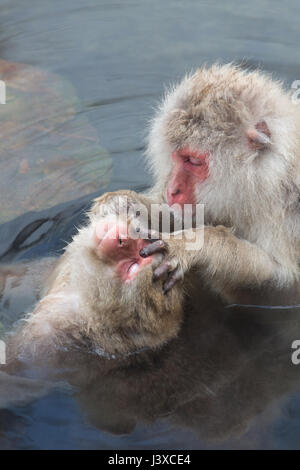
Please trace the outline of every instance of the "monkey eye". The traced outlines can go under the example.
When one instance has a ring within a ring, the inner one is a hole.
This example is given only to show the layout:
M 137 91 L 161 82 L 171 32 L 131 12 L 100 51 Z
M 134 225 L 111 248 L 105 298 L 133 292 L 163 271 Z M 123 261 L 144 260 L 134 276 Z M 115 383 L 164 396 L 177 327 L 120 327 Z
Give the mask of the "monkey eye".
M 194 166 L 200 166 L 202 165 L 202 161 L 198 158 L 190 156 L 184 156 L 184 163 L 188 163 Z

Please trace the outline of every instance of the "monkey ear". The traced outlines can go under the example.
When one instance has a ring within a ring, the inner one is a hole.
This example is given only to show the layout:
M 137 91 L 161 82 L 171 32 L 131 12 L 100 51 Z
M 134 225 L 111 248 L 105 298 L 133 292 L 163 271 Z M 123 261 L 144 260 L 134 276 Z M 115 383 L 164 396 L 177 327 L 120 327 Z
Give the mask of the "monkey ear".
M 270 131 L 265 121 L 259 121 L 254 128 L 252 128 L 248 129 L 246 133 L 250 149 L 255 150 L 262 150 L 268 147 L 271 143 L 271 138 L 270 140 L 271 135 Z

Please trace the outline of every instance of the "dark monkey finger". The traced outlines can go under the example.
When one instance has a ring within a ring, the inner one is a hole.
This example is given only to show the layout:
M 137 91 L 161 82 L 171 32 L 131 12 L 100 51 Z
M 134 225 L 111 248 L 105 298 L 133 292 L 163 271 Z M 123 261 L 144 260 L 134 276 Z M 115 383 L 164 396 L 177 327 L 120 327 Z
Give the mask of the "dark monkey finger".
M 166 246 L 163 240 L 158 240 L 146 246 L 141 250 L 140 251 L 140 256 L 144 258 L 145 258 L 159 252 L 166 250 Z
M 153 275 L 153 281 L 156 281 L 164 277 L 169 273 L 173 272 L 177 267 L 178 266 L 178 262 L 176 258 L 173 258 L 168 260 L 164 261 L 154 270 Z
M 183 270 L 180 268 L 176 268 L 176 270 L 171 272 L 169 275 L 168 279 L 165 282 L 163 286 L 163 291 L 165 296 L 170 290 L 171 290 L 176 283 L 182 281 L 184 277 L 183 274 Z

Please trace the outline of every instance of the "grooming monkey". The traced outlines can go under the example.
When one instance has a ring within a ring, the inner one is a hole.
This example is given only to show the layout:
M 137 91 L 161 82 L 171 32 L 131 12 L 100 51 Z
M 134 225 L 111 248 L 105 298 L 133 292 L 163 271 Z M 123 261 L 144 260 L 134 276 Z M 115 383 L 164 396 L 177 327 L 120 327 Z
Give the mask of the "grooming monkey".
M 299 280 L 300 209 L 299 205 L 300 183 L 300 113 L 280 84 L 260 72 L 247 72 L 237 67 L 229 65 L 221 66 L 215 65 L 210 68 L 202 68 L 192 75 L 187 77 L 167 94 L 154 120 L 150 131 L 147 153 L 156 184 L 149 195 L 173 206 L 175 215 L 179 214 L 185 204 L 204 204 L 205 212 L 204 244 L 200 251 L 205 279 L 227 298 L 232 298 L 232 294 L 243 288 L 259 288 L 263 285 L 281 289 L 292 285 Z M 144 250 L 145 257 L 148 249 L 153 255 L 153 245 Z

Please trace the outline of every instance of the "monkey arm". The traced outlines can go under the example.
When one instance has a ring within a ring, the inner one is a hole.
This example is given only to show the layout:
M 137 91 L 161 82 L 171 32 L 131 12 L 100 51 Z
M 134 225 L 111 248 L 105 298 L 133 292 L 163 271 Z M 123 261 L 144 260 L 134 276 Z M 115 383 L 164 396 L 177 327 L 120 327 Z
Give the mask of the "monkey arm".
M 163 277 L 167 272 L 171 273 L 165 284 L 165 291 L 169 290 L 185 273 L 192 269 L 198 268 L 207 280 L 212 281 L 215 286 L 221 289 L 225 288 L 259 286 L 265 281 L 278 282 L 280 273 L 280 265 L 265 252 L 257 246 L 247 241 L 235 237 L 231 230 L 221 226 L 206 226 L 195 230 L 190 229 L 182 232 L 182 239 L 177 239 L 178 234 L 172 234 L 169 241 L 160 240 L 146 247 L 144 255 L 148 255 L 152 252 L 165 250 L 168 254 L 167 258 L 154 270 L 154 280 Z M 176 277 L 173 281 L 173 272 Z
M 185 245 L 187 245 L 186 236 L 184 238 L 184 243 L 181 247 L 181 262 L 184 270 L 188 270 L 192 267 L 198 267 L 205 272 L 206 277 L 214 280 L 221 285 L 232 286 L 257 286 L 266 281 L 274 281 L 279 273 L 279 265 L 264 251 L 257 246 L 245 240 L 235 237 L 231 230 L 221 226 L 208 226 L 197 230 L 194 232 L 203 231 L 202 245 L 197 250 L 197 241 L 194 249 L 185 249 Z M 174 247 L 179 254 L 179 248 L 176 243 Z

